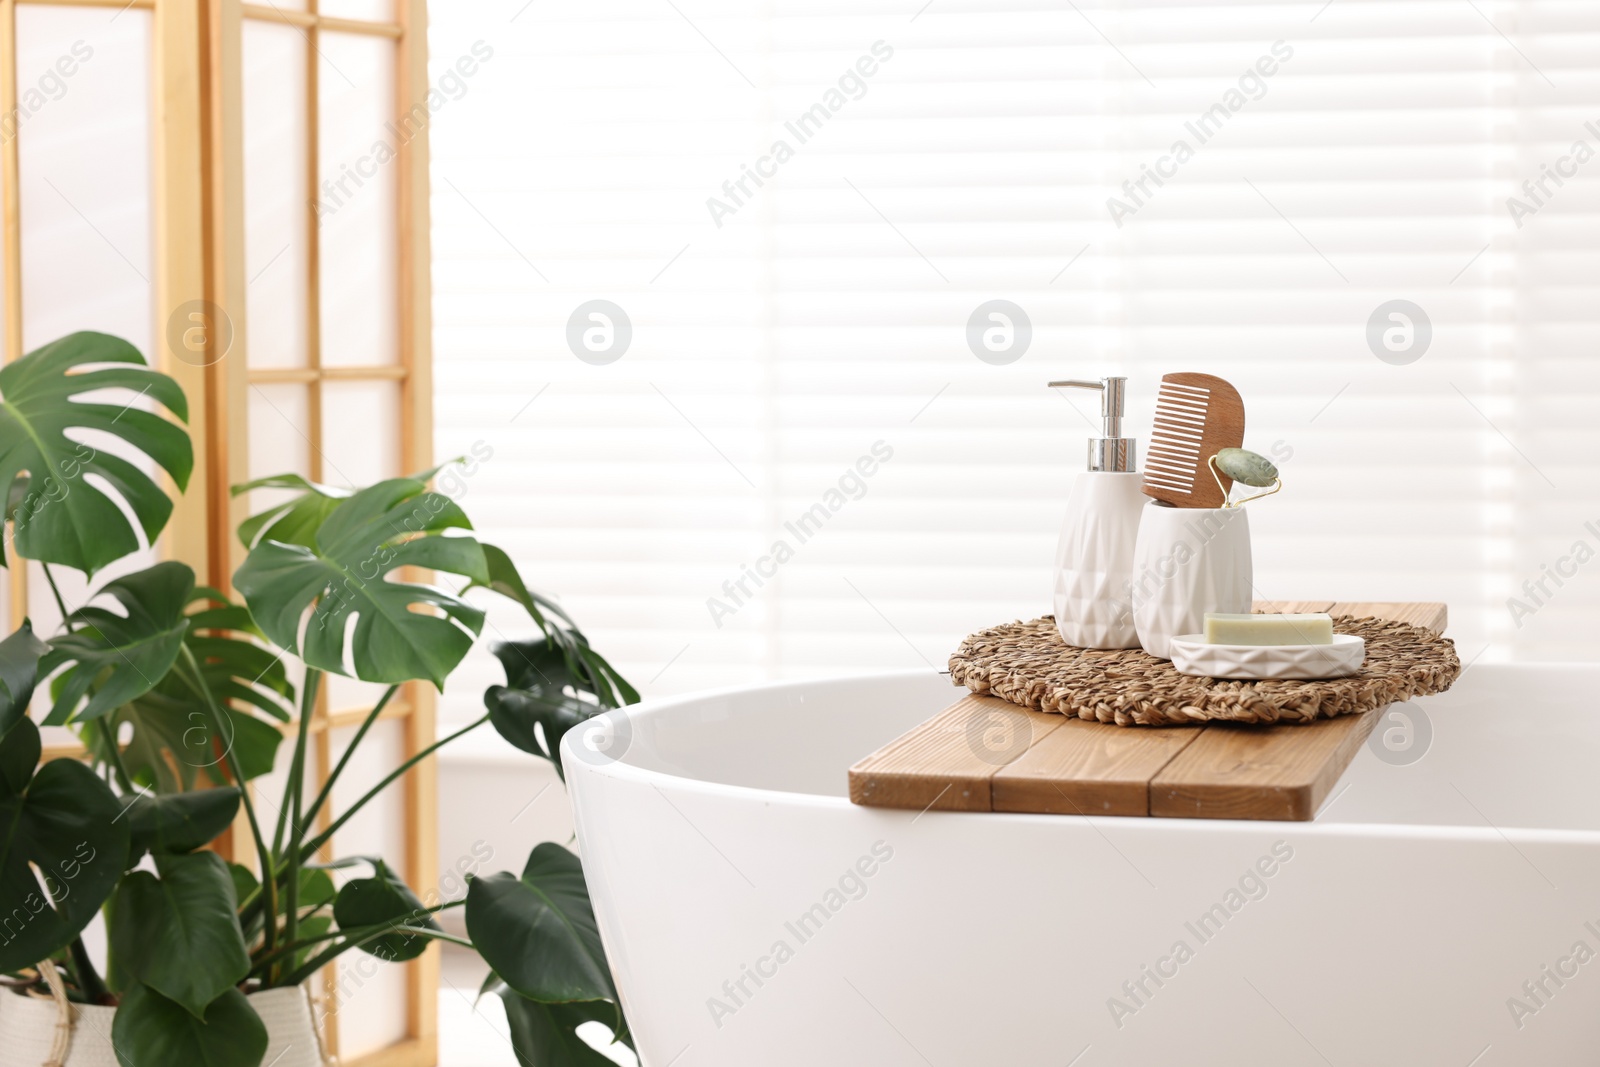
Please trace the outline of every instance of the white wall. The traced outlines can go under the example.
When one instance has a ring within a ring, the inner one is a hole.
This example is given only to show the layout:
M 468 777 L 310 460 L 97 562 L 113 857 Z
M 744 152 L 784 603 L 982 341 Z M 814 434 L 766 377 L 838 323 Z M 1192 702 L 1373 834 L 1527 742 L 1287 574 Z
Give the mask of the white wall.
M 1600 550 L 1600 486 L 1595 283 L 1600 280 L 1600 163 L 1576 163 L 1576 143 L 1600 150 L 1600 10 L 1539 0 L 1366 2 L 1155 5 L 791 0 L 785 3 L 499 0 L 434 6 L 432 48 L 439 77 L 462 56 L 491 55 L 442 87 L 433 127 L 438 455 L 493 449 L 465 486 L 464 507 L 648 694 L 782 677 L 938 663 L 973 629 L 1047 611 L 1050 555 L 1093 405 L 1048 393 L 1049 377 L 1130 375 L 1135 433 L 1145 438 L 1157 380 L 1167 370 L 1210 370 L 1238 383 L 1249 407 L 1248 446 L 1282 459 L 1286 492 L 1252 507 L 1260 592 L 1270 598 L 1445 599 L 1465 659 L 1590 659 L 1600 610 L 1600 568 L 1565 561 L 1579 541 Z M 720 621 L 707 604 L 760 559 L 879 440 L 894 453 L 771 578 Z M 968 319 L 992 299 L 1016 302 L 1032 321 L 1032 343 L 1016 362 L 993 366 L 968 346 Z M 600 298 L 627 311 L 633 340 L 615 363 L 581 360 L 566 339 L 569 316 Z M 1402 298 L 1423 308 L 1433 339 L 1417 361 L 1395 366 L 1368 343 L 1368 320 Z M 446 693 L 447 716 L 474 715 L 496 665 L 479 652 Z M 785 126 L 838 89 L 838 109 L 804 144 Z M 749 165 L 777 175 L 736 201 L 722 186 Z M 1572 574 L 1531 599 L 1522 586 L 1559 566 Z M 488 637 L 526 631 L 510 611 L 496 611 Z M 1203 141 L 1190 126 L 1216 105 L 1227 117 Z M 1163 185 L 1125 191 L 1149 166 L 1172 173 Z M 871 74 L 840 84 L 879 43 Z M 1574 175 L 1530 194 L 1551 165 Z M 782 139 L 794 158 L 763 163 Z

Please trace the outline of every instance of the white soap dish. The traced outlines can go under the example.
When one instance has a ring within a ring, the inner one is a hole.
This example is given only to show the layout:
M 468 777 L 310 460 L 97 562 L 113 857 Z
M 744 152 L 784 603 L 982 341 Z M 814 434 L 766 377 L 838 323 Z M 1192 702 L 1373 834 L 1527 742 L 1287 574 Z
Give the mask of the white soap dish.
M 1171 638 L 1170 653 L 1174 669 L 1185 675 L 1229 679 L 1268 680 L 1317 680 L 1344 677 L 1357 673 L 1365 662 L 1365 639 L 1355 635 L 1335 634 L 1331 645 L 1301 645 L 1259 646 L 1207 644 L 1202 633 Z

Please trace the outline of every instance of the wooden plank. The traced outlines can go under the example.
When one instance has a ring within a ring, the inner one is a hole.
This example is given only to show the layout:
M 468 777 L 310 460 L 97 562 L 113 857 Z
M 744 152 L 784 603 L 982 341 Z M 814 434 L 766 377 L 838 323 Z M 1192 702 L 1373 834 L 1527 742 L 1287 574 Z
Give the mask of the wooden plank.
M 16 0 L 16 2 L 37 6 L 116 8 L 120 10 L 137 9 L 149 10 L 154 8 L 154 0 Z
M 305 180 L 309 198 L 301 220 L 304 230 L 306 262 L 305 291 L 305 368 L 319 372 L 322 365 L 322 305 L 321 282 L 322 260 L 321 225 L 317 210 L 321 176 L 321 110 L 320 81 L 322 60 L 315 21 L 301 30 L 304 41 L 304 96 L 302 110 L 305 151 Z M 308 383 L 306 390 L 306 435 L 309 448 L 308 462 L 310 479 L 315 482 L 325 481 L 327 476 L 324 450 L 323 387 L 319 376 Z M 307 0 L 307 12 L 314 20 L 317 12 L 318 0 Z M 337 1050 L 337 1041 L 331 1041 L 332 1047 Z
M 257 384 L 308 384 L 324 381 L 401 381 L 407 378 L 410 372 L 407 367 L 399 364 L 390 365 L 281 368 L 251 368 L 248 374 L 249 382 Z
M 243 18 L 258 20 L 279 21 L 300 29 L 314 28 L 318 21 L 318 16 L 312 12 L 283 9 L 275 5 L 247 3 L 241 5 Z
M 161 541 L 162 558 L 188 563 L 207 585 L 226 579 L 215 565 L 213 541 L 219 527 L 212 517 L 219 508 L 225 515 L 227 493 L 214 500 L 219 480 L 216 475 L 217 415 L 209 388 L 207 364 L 214 358 L 219 326 L 209 311 L 208 231 L 209 173 L 207 169 L 210 41 L 204 4 L 163 3 L 154 12 L 152 58 L 155 90 L 151 96 L 154 176 L 151 189 L 154 212 L 153 239 L 154 341 L 150 362 L 176 380 L 189 400 L 187 427 L 193 446 L 192 492 L 179 494 L 169 477 L 161 480 L 174 505 Z M 181 344 L 171 344 L 174 316 L 179 322 Z
M 856 764 L 850 771 L 851 801 L 871 806 L 949 810 L 1281 820 L 1310 820 L 1323 804 L 1384 710 L 1307 724 L 1269 726 L 1223 723 L 1189 727 L 1127 728 L 1031 712 L 991 697 L 968 696 Z M 1257 601 L 1254 610 L 1273 612 L 1327 611 L 1336 614 L 1398 619 L 1442 631 L 1447 621 L 1445 605 L 1383 602 L 1338 602 L 1326 600 Z
M 316 31 L 317 0 L 307 0 L 306 13 L 313 21 L 300 29 L 304 42 L 304 98 L 302 104 L 306 188 L 309 194 L 307 209 L 302 216 L 306 244 L 305 313 L 305 337 L 306 367 L 315 372 L 321 368 L 322 328 L 320 223 L 316 209 L 320 177 L 320 65 L 322 58 Z M 313 378 L 305 387 L 309 478 L 319 483 L 327 478 L 324 448 L 323 392 L 320 378 Z M 339 963 L 335 960 L 321 969 L 321 992 L 325 1011 L 321 1018 L 323 1043 L 336 1060 L 342 1057 Z M 327 771 L 331 758 L 331 733 L 326 728 L 329 710 L 327 679 L 319 678 L 311 726 L 321 725 L 317 746 L 320 765 Z M 320 850 L 320 857 L 332 856 L 337 845 L 331 837 Z M 247 6 L 242 12 L 242 20 L 253 17 Z M 283 21 L 292 21 L 286 13 Z M 328 807 L 335 805 L 332 796 Z
M 400 310 L 398 365 L 401 411 L 400 471 L 407 474 L 433 466 L 433 390 L 429 158 L 429 131 L 425 126 L 396 145 L 397 304 Z M 434 898 L 438 881 L 439 788 L 436 758 L 423 760 L 404 780 L 404 807 L 408 846 L 405 868 L 409 885 L 426 900 Z M 427 0 L 394 0 L 395 21 L 401 32 L 397 45 L 392 105 L 398 117 L 429 98 Z M 436 1062 L 438 1039 L 437 997 L 440 978 L 440 946 L 435 944 L 408 965 L 407 1034 L 425 1050 L 427 1064 Z M 414 681 L 404 692 L 413 710 L 406 723 L 406 753 L 417 752 L 437 738 L 435 690 L 424 683 Z M 324 18 L 324 29 L 352 30 L 355 23 L 336 24 Z
M 1447 604 L 1432 602 L 1346 602 L 1322 600 L 1290 601 L 1255 601 L 1252 610 L 1262 613 L 1326 612 L 1330 614 L 1391 619 L 1425 627 L 1437 633 L 1443 633 L 1448 625 Z
M 1329 612 L 1335 602 L 1329 600 L 1304 600 L 1300 601 L 1256 601 L 1253 605 L 1253 612 L 1278 614 L 1289 613 L 1310 613 Z
M 42 747 L 41 762 L 48 762 L 59 759 L 73 759 L 82 760 L 87 758 L 87 749 L 80 743 L 74 742 L 56 745 L 46 745 Z
M 407 366 L 396 364 L 373 366 L 337 366 L 321 368 L 319 373 L 324 381 L 402 381 L 408 377 L 410 370 Z
M 3 205 L 4 315 L 4 358 L 7 363 L 22 356 L 22 282 L 20 178 L 20 129 L 14 127 L 0 137 L 0 201 Z M 14 0 L 3 0 L 0 4 L 0 115 L 8 116 L 11 123 L 19 123 L 17 77 L 16 10 Z M 13 620 L 13 629 L 20 624 L 20 620 Z
M 325 786 L 334 765 L 329 687 L 326 677 L 319 677 L 317 693 L 309 726 L 313 732 L 308 760 L 314 755 L 312 788 L 319 791 Z M 321 969 L 320 991 L 323 1010 L 321 1018 L 323 1046 L 330 1050 L 339 1050 L 341 1018 L 340 1011 L 339 961 L 333 960 Z M 319 862 L 330 863 L 336 858 L 336 844 L 331 834 L 317 852 Z M 319 832 L 330 830 L 333 821 L 332 798 L 330 794 L 330 803 L 323 806 L 317 817 Z
M 311 368 L 249 368 L 247 376 L 249 384 L 269 384 L 273 385 L 294 384 L 309 384 L 319 381 L 322 375 L 319 370 Z
M 341 18 L 318 15 L 318 26 L 321 31 L 355 34 L 399 39 L 404 36 L 404 29 L 399 24 Z
M 994 697 L 969 695 L 854 765 L 849 771 L 850 797 L 853 803 L 877 807 L 971 811 L 993 811 L 991 780 L 996 772 L 1028 751 L 1031 746 L 1067 721 L 1060 715 L 1035 712 Z
M 1069 718 L 1057 729 L 1043 736 L 1018 760 L 1000 769 L 992 779 L 993 811 L 1069 814 L 1145 816 L 1150 814 L 1150 781 L 1202 734 L 1200 728 L 1129 728 Z
M 433 1067 L 437 1062 L 437 1039 L 407 1038 L 387 1047 L 352 1058 L 345 1058 L 338 1061 L 341 1067 Z
M 1264 726 L 1216 722 L 1205 727 L 1198 738 L 1169 763 L 1150 783 L 1150 815 L 1170 817 L 1309 821 L 1313 817 L 1376 724 L 1384 709 L 1375 709 L 1359 716 L 1351 715 L 1307 724 Z
M 397 23 L 332 17 L 309 11 L 285 9 L 273 4 L 246 3 L 241 5 L 242 16 L 247 19 L 280 22 L 302 30 L 317 29 L 321 31 L 347 33 L 400 39 L 404 34 L 404 28 Z M 89 0 L 73 0 L 73 2 L 89 2 Z M 42 0 L 28 0 L 28 2 L 42 2 Z M 64 2 L 64 0 L 50 0 L 50 2 Z M 108 4 L 114 0 L 102 0 Z
M 208 403 L 214 405 L 213 420 L 216 453 L 209 493 L 216 494 L 210 517 L 213 527 L 211 585 L 231 592 L 231 577 L 247 553 L 233 532 L 249 512 L 247 496 L 233 497 L 230 487 L 250 479 L 247 297 L 249 281 L 245 242 L 244 106 L 242 25 L 237 0 L 221 0 L 208 6 L 209 67 L 207 207 L 210 245 L 208 295 L 232 326 L 232 343 L 225 356 L 209 368 Z
M 20 140 L 23 136 L 22 130 L 13 126 L 8 136 L 0 132 L 0 209 L 3 213 L 3 254 L 4 361 L 8 363 L 23 356 L 22 307 L 23 297 L 20 182 Z M 15 0 L 0 0 L 0 114 L 12 123 L 20 123 L 18 107 L 16 9 Z M 8 555 L 9 630 L 17 630 L 30 615 L 29 588 L 30 566 L 17 552 L 10 536 L 0 550 Z
M 1448 626 L 1448 610 L 1446 604 L 1429 602 L 1413 603 L 1391 602 L 1336 602 L 1331 609 L 1331 613 L 1361 617 L 1373 617 L 1401 621 L 1424 627 L 1436 633 L 1443 633 Z

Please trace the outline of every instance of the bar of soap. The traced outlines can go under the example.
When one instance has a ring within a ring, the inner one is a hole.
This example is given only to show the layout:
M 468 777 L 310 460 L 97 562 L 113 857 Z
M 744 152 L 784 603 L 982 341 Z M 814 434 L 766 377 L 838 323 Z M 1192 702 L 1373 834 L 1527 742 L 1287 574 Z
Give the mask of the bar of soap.
M 1204 617 L 1204 636 L 1206 644 L 1249 646 L 1284 646 L 1329 645 L 1333 643 L 1332 617 L 1325 613 L 1281 614 L 1240 614 L 1206 613 Z

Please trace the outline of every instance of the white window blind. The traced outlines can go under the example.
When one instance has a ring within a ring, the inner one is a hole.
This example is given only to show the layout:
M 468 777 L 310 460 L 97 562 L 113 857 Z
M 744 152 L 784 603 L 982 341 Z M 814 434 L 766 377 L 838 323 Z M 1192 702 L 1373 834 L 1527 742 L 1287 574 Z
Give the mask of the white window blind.
M 1134 433 L 1145 439 L 1159 376 L 1173 370 L 1206 370 L 1234 381 L 1248 404 L 1247 445 L 1280 461 L 1286 491 L 1251 508 L 1261 596 L 1448 601 L 1463 658 L 1590 659 L 1600 612 L 1600 562 L 1577 561 L 1578 541 L 1600 553 L 1600 367 L 1596 363 L 1600 218 L 1600 6 L 1578 2 L 1050 3 L 607 0 L 436 5 L 432 47 L 444 99 L 433 115 L 438 455 L 493 451 L 464 482 L 467 509 L 648 693 L 875 668 L 940 665 L 968 631 L 1048 611 L 1052 550 L 1096 408 L 1044 388 L 1049 378 L 1129 375 Z M 969 318 L 996 299 L 1024 311 L 1032 337 L 1013 363 L 982 347 L 969 344 Z M 569 317 L 596 299 L 624 310 L 632 336 L 622 357 L 600 364 L 608 320 L 581 317 L 569 348 Z M 494 669 L 483 657 L 449 697 L 464 714 Z M 446 69 L 480 42 L 494 53 L 467 79 Z M 526 631 L 510 612 L 494 615 L 489 635 Z

